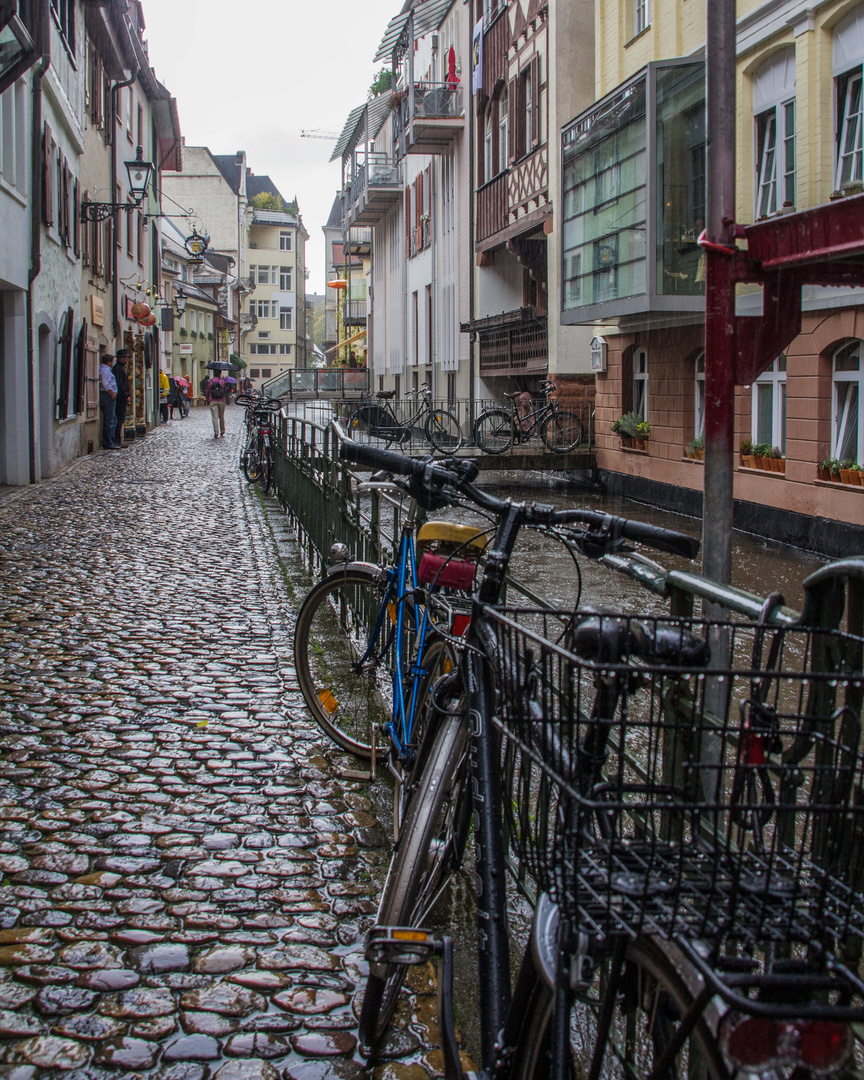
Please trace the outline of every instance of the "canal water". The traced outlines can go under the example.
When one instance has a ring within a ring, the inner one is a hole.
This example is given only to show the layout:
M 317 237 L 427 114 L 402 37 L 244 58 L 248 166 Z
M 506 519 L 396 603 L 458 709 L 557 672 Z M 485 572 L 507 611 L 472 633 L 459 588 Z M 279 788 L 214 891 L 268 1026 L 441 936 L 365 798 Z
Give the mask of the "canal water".
M 513 575 L 555 604 L 572 610 L 576 602 L 639 614 L 663 612 L 663 602 L 633 582 L 581 557 L 578 569 L 564 545 L 541 534 L 525 530 L 518 543 L 511 565 Z M 432 929 L 451 934 L 455 948 L 455 1012 L 463 1048 L 475 1059 L 479 1049 L 477 1006 L 475 927 L 473 909 L 472 852 L 467 853 L 466 868 L 455 878 L 433 912 Z M 481 473 L 481 482 L 498 496 L 546 503 L 562 509 L 577 507 L 633 518 L 701 537 L 701 522 L 575 485 L 550 481 L 542 473 Z M 824 563 L 817 556 L 741 534 L 735 534 L 733 545 L 733 585 L 760 595 L 779 590 L 789 606 L 800 609 L 803 599 L 802 580 Z M 280 508 L 271 502 L 269 518 L 282 553 L 285 573 L 299 604 L 313 582 Z M 530 925 L 530 909 L 514 888 L 510 896 L 513 975 Z M 370 791 L 381 824 L 388 829 L 392 818 L 392 790 L 385 772 Z M 477 516 L 461 506 L 434 516 L 475 523 Z M 658 553 L 657 561 L 668 567 L 699 569 L 699 564 Z M 386 870 L 386 858 L 377 869 L 382 887 Z M 494 486 L 487 478 L 494 474 Z

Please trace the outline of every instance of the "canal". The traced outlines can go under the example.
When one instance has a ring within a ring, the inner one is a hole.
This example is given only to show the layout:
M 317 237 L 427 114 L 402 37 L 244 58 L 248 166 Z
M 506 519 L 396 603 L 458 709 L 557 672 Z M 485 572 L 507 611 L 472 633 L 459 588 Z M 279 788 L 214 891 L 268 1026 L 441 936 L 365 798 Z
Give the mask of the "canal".
M 542 534 L 525 531 L 520 538 L 511 564 L 514 575 L 554 604 L 571 609 L 578 603 L 644 614 L 663 611 L 663 601 L 640 588 L 637 584 L 583 558 L 577 565 L 561 543 Z M 469 850 L 465 869 L 457 875 L 433 912 L 433 929 L 451 934 L 455 943 L 456 990 L 455 1011 L 463 1049 L 476 1060 L 478 1048 L 476 965 L 471 854 Z M 482 484 L 499 496 L 548 503 L 558 508 L 579 507 L 637 519 L 700 537 L 702 522 L 564 482 L 554 482 L 541 473 L 480 474 Z M 761 595 L 779 590 L 790 607 L 800 608 L 803 597 L 801 581 L 825 562 L 814 555 L 742 534 L 734 535 L 733 585 Z M 269 503 L 269 519 L 280 548 L 285 576 L 299 604 L 314 580 L 278 503 Z M 530 909 L 514 888 L 510 896 L 510 908 L 513 964 L 517 963 L 530 921 Z M 392 788 L 385 772 L 371 786 L 370 796 L 385 835 L 392 823 Z M 397 1013 L 397 1023 L 404 1026 L 400 1038 L 406 1037 L 405 1025 L 420 1023 L 410 995 Z M 434 516 L 475 523 L 478 517 L 463 507 L 450 509 Z M 657 560 L 670 567 L 699 568 L 683 560 L 660 554 Z M 387 864 L 386 849 L 372 873 L 383 887 Z M 331 758 L 351 768 L 352 760 L 335 752 Z

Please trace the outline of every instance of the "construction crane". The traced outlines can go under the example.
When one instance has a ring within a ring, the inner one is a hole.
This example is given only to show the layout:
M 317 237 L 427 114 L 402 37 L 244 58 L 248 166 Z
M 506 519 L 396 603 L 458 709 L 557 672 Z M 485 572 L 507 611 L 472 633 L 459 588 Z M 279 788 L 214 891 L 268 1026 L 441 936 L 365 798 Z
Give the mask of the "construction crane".
M 339 138 L 339 133 L 327 131 L 320 129 L 302 129 L 300 135 L 305 138 L 321 139 L 331 141 L 335 140 Z

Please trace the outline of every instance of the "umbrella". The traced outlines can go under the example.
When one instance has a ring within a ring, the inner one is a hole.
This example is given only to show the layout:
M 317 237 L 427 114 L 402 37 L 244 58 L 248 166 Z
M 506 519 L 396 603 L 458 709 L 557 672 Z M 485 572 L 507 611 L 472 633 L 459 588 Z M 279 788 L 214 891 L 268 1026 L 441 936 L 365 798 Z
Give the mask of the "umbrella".
M 215 361 L 207 364 L 205 368 L 220 371 L 225 371 L 232 370 L 232 366 L 230 363 L 222 361 Z
M 447 56 L 448 64 L 448 69 L 445 81 L 449 84 L 454 85 L 459 83 L 459 79 L 456 73 L 456 56 L 454 47 L 450 46 Z
M 187 377 L 183 376 L 174 376 L 175 382 L 184 384 L 188 387 L 191 387 L 191 381 Z
M 237 381 L 237 380 L 232 377 L 228 376 L 224 378 L 224 382 L 227 384 L 231 384 L 236 385 Z

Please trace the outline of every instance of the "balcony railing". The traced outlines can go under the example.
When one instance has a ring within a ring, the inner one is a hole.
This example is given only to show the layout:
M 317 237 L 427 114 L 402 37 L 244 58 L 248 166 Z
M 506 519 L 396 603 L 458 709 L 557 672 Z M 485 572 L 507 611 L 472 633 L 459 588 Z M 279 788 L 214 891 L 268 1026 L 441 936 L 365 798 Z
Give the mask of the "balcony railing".
M 461 87 L 448 83 L 419 82 L 412 89 L 399 90 L 402 99 L 394 115 L 394 142 L 398 158 L 407 153 L 436 154 L 447 148 L 454 136 L 464 125 L 464 117 Z
M 288 224 L 297 225 L 297 215 L 287 212 L 255 208 L 253 212 L 253 224 L 260 225 L 284 225 Z
M 402 196 L 402 175 L 399 163 L 383 153 L 372 152 L 358 169 L 349 185 L 347 207 L 348 224 L 352 229 L 358 225 L 371 225 L 380 220 Z
M 367 318 L 367 300 L 348 300 L 343 303 L 343 321 L 345 325 L 365 325 Z
M 544 372 L 548 365 L 548 348 L 547 325 L 545 318 L 534 318 L 530 307 L 493 320 L 482 320 L 488 323 L 498 323 L 487 328 L 478 327 L 480 375 L 528 374 Z
M 490 181 L 477 191 L 477 240 L 481 241 L 495 234 L 504 228 L 508 223 L 508 202 L 507 175 L 506 171 Z

